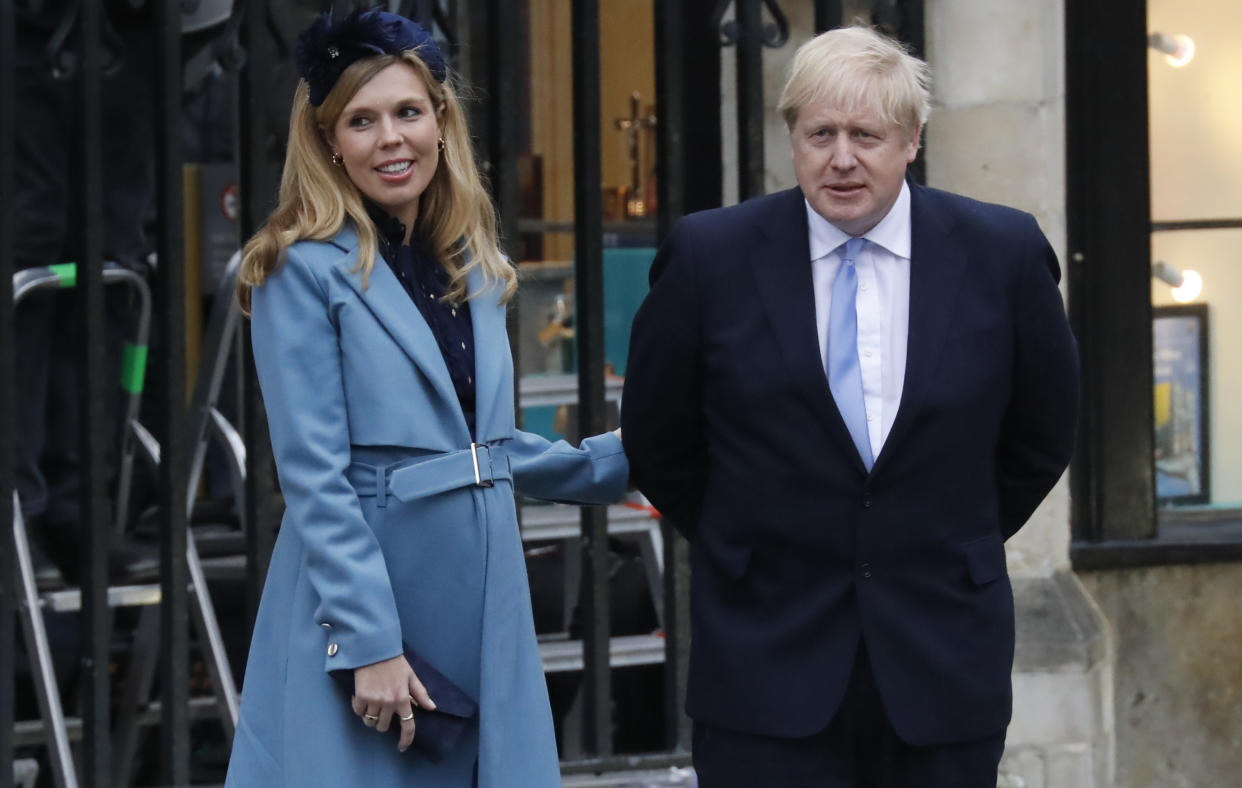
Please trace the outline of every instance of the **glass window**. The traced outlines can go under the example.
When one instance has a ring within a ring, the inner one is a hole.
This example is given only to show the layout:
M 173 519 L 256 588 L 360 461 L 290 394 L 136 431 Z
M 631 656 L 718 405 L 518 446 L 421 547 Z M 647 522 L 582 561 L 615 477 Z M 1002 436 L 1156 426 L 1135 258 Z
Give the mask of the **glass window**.
M 571 5 L 555 0 L 528 0 L 529 146 L 520 154 L 519 177 L 521 286 L 518 297 L 519 328 L 517 338 L 518 373 L 525 429 L 550 437 L 577 441 L 574 264 L 574 147 L 572 75 Z M 617 0 L 600 5 L 600 82 L 601 168 L 604 235 L 604 355 L 611 424 L 615 426 L 632 318 L 647 291 L 647 273 L 656 248 L 655 193 L 656 138 L 653 4 L 648 0 Z
M 1177 522 L 1180 514 L 1242 507 L 1242 443 L 1233 438 L 1242 426 L 1242 362 L 1232 344 L 1242 333 L 1242 150 L 1242 101 L 1238 101 L 1238 85 L 1242 83 L 1242 6 L 1234 0 L 1148 0 L 1150 154 L 1151 158 L 1152 280 L 1156 497 L 1161 521 Z
M 517 236 L 512 247 L 521 274 L 511 331 L 522 428 L 552 440 L 579 441 L 579 353 L 586 318 L 603 320 L 603 337 L 587 349 L 592 366 L 602 358 L 605 389 L 605 429 L 617 428 L 632 319 L 647 292 L 647 276 L 656 248 L 654 3 L 650 0 L 612 0 L 599 4 L 599 173 L 590 186 L 577 180 L 575 153 L 574 76 L 573 4 L 558 0 L 523 0 L 519 5 L 523 31 L 520 127 L 503 132 L 517 149 Z M 611 742 L 618 752 L 660 751 L 667 746 L 660 706 L 643 702 L 664 692 L 663 579 L 663 535 L 657 520 L 634 493 L 628 501 L 607 507 L 609 626 L 614 645 L 625 637 L 626 669 L 611 672 L 616 723 Z M 577 655 L 592 623 L 590 609 L 580 605 L 586 569 L 579 540 L 582 513 L 576 507 L 522 499 L 521 519 L 536 631 L 541 643 L 562 759 L 586 756 L 584 705 Z M 577 188 L 601 188 L 603 314 L 585 315 L 576 299 L 575 196 Z

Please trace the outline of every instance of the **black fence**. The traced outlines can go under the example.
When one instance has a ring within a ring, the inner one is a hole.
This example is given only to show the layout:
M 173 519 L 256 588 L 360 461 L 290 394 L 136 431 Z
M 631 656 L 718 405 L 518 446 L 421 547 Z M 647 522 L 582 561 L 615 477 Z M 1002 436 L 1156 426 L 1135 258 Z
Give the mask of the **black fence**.
M 0 788 L 22 783 L 22 756 L 35 754 L 55 785 L 120 786 L 139 779 L 133 764 L 143 744 L 148 781 L 166 786 L 191 784 L 195 726 L 216 726 L 225 756 L 236 717 L 236 683 L 219 621 L 227 617 L 246 642 L 282 511 L 259 393 L 252 371 L 245 323 L 226 307 L 229 269 L 207 315 L 187 314 L 183 168 L 187 84 L 220 73 L 235 87 L 222 113 L 232 119 L 228 158 L 237 169 L 237 245 L 265 221 L 277 191 L 291 84 L 275 89 L 289 71 L 293 37 L 311 14 L 334 4 L 317 0 L 234 0 L 208 28 L 185 31 L 186 20 L 211 0 L 0 0 L 0 471 L 0 616 L 14 627 L 0 642 Z M 789 41 L 785 0 L 654 0 L 657 108 L 658 236 L 684 213 L 721 204 L 719 50 L 736 46 L 739 194 L 744 198 L 763 192 L 762 51 Z M 47 295 L 57 289 L 59 323 L 68 331 L 76 401 L 62 406 L 77 413 L 76 521 L 67 537 L 73 578 L 52 590 L 37 587 L 28 524 L 16 497 L 21 402 L 34 395 L 18 372 L 19 346 L 29 340 L 17 330 L 15 301 Z M 602 509 L 584 508 L 581 515 L 582 747 L 563 767 L 570 774 L 688 763 L 690 727 L 681 709 L 689 639 L 688 546 L 670 527 L 663 527 L 664 751 L 639 755 L 613 753 L 608 519 Z M 507 0 L 408 0 L 382 4 L 433 27 L 480 96 L 471 119 L 508 245 L 518 238 L 517 130 L 525 121 L 520 80 L 523 50 L 517 36 L 524 4 Z M 572 4 L 577 347 L 579 435 L 605 430 L 598 0 L 575 0 Z M 21 250 L 19 125 L 30 122 L 30 79 L 60 85 L 66 103 L 47 142 L 73 163 L 70 182 L 59 185 L 70 205 L 73 258 L 31 262 Z M 150 142 L 154 258 L 110 266 L 109 227 L 116 205 L 108 141 L 134 130 L 118 128 L 108 92 L 122 60 L 139 57 L 135 35 L 146 41 L 140 75 L 125 91 L 151 97 L 150 112 L 123 116 L 145 126 L 131 144 Z M 109 405 L 116 400 L 116 360 L 108 350 L 111 293 L 125 286 L 131 313 L 147 302 L 153 339 L 126 339 L 121 398 L 132 405 L 119 425 Z M 203 463 L 226 467 L 232 504 L 223 529 L 199 529 Z M 877 0 L 869 5 L 873 20 L 922 49 L 922 1 Z M 143 580 L 118 579 L 117 557 L 136 521 L 155 537 L 158 561 Z M 186 329 L 202 323 L 204 338 L 195 384 L 187 384 Z M 814 20 L 819 30 L 839 24 L 851 3 L 816 1 Z M 54 634 L 61 650 L 48 646 L 46 614 L 72 610 L 71 631 Z M 16 710 L 34 706 L 38 719 L 15 720 Z M 202 569 L 211 562 L 219 577 L 210 587 Z M 223 586 L 234 592 L 212 605 L 212 591 Z M 154 723 L 159 736 L 142 739 L 137 731 Z M 33 30 L 40 36 L 36 46 L 18 46 Z

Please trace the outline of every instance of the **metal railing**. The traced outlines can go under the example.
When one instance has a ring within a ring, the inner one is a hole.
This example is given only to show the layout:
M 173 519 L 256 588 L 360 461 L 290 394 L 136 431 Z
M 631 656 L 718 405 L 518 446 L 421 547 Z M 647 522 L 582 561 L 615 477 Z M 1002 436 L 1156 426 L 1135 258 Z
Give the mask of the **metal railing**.
M 58 4 L 0 0 L 0 207 L 0 367 L 0 522 L 14 521 L 16 387 L 12 277 L 16 264 L 14 203 L 16 191 L 17 8 L 61 6 L 76 35 L 62 39 L 52 64 L 74 85 L 77 125 L 68 135 L 83 165 L 74 175 L 83 239 L 75 311 L 80 327 L 82 486 L 81 547 L 80 716 L 77 767 L 83 786 L 111 786 L 126 770 L 111 762 L 117 741 L 109 719 L 115 701 L 109 675 L 114 619 L 109 603 L 107 555 L 113 537 L 107 444 L 112 438 L 103 404 L 111 381 L 101 341 L 105 324 L 102 280 L 107 190 L 103 175 L 103 134 L 102 80 L 119 52 L 107 15 L 114 3 L 71 0 Z M 202 700 L 189 695 L 191 588 L 189 509 L 192 493 L 184 481 L 201 470 L 200 435 L 189 430 L 183 336 L 186 327 L 181 133 L 183 0 L 129 0 L 123 5 L 146 14 L 154 47 L 150 84 L 133 86 L 155 95 L 156 260 L 152 281 L 155 323 L 165 340 L 156 344 L 147 396 L 157 397 L 159 536 L 159 703 L 138 715 L 145 721 L 159 720 L 160 782 L 181 785 L 191 782 L 189 722 L 202 716 Z M 737 46 L 738 192 L 743 198 L 763 193 L 763 46 L 784 46 L 789 34 L 782 1 L 771 0 L 653 0 L 656 40 L 658 233 L 661 239 L 682 213 L 719 204 L 723 171 L 710 155 L 720 145 L 720 47 Z M 582 644 L 558 644 L 549 651 L 556 670 L 583 670 L 583 755 L 563 764 L 567 775 L 687 763 L 691 727 L 682 710 L 689 639 L 689 546 L 665 524 L 658 542 L 662 588 L 652 589 L 663 627 L 666 751 L 638 756 L 613 753 L 612 667 L 653 661 L 653 640 L 613 638 L 609 618 L 609 516 L 604 507 L 586 507 L 580 516 Z M 517 146 L 528 113 L 521 100 L 523 4 L 506 0 L 404 0 L 381 3 L 434 27 L 456 65 L 487 99 L 472 106 L 471 122 L 499 212 L 503 242 L 510 251 L 518 236 Z M 572 0 L 575 224 L 579 435 L 605 429 L 600 121 L 599 0 Z M 235 0 L 218 49 L 222 63 L 238 69 L 235 149 L 241 200 L 238 243 L 260 226 L 275 203 L 285 130 L 272 122 L 272 75 L 289 64 L 292 43 L 282 22 L 311 6 L 349 8 L 353 1 Z M 233 477 L 245 486 L 242 509 L 249 622 L 253 620 L 281 509 L 259 392 L 249 356 L 248 325 L 242 320 L 239 347 L 243 397 L 233 456 L 246 458 Z M 0 637 L 0 788 L 14 785 L 16 644 Z M 923 0 L 873 0 L 871 18 L 922 50 Z M 7 526 L 0 533 L 0 622 L 16 617 L 14 544 Z M 840 23 L 845 2 L 814 0 L 815 24 L 820 30 Z M 613 527 L 646 534 L 655 532 L 627 521 Z M 695 139 L 695 155 L 690 157 L 686 139 Z
M 12 491 L 15 487 L 16 421 L 14 414 L 16 399 L 14 317 L 12 283 L 15 220 L 12 211 L 0 209 L 0 624 L 12 632 L 16 614 L 16 549 L 10 530 L 2 526 L 13 520 Z M 13 206 L 16 189 L 15 158 L 16 91 L 15 10 L 11 0 L 0 0 L 0 206 Z M 17 779 L 14 747 L 16 647 L 13 636 L 0 638 L 0 788 L 11 788 Z

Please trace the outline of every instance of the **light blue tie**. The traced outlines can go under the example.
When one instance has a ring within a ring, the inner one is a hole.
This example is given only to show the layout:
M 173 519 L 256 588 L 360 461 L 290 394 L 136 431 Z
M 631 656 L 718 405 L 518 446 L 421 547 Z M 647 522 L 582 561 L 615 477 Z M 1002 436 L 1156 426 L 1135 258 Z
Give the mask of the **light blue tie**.
M 852 238 L 845 243 L 840 267 L 832 285 L 828 335 L 827 372 L 830 389 L 841 415 L 867 469 L 873 467 L 873 458 L 868 431 L 857 343 L 857 324 L 856 305 L 857 277 L 855 259 L 867 242 L 862 238 Z

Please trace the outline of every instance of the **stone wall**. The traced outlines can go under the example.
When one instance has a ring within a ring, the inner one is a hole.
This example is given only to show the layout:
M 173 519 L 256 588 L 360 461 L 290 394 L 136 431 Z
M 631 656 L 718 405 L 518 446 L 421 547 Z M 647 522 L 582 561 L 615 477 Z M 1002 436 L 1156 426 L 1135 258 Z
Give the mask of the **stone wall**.
M 1014 579 L 1017 632 L 1013 678 L 1014 710 L 1001 767 L 999 788 L 1103 788 L 1113 785 L 1114 749 L 1114 663 L 1107 621 L 1074 574 L 1061 570 L 1051 576 Z
M 935 103 L 925 140 L 929 185 L 1032 212 L 1064 264 L 1066 244 L 1065 168 L 1064 11 L 1059 0 L 957 0 L 927 5 L 927 57 L 933 68 Z M 1107 620 L 1069 569 L 1069 492 L 1064 478 L 1007 548 L 1015 596 L 1018 636 L 1013 678 L 1014 710 L 999 784 L 1007 788 L 1106 788 L 1114 784 L 1114 663 Z
M 1242 784 L 1242 616 L 1238 602 L 1242 581 L 1242 564 L 1216 564 L 1085 572 L 1079 575 L 1115 631 L 1116 673 L 1115 701 L 1117 785 L 1124 788 L 1220 788 Z
M 933 70 L 935 106 L 925 136 L 928 185 L 984 200 L 1013 206 L 1033 213 L 1065 267 L 1064 16 L 1061 3 L 1054 0 L 959 0 L 927 4 L 927 55 Z M 1069 522 L 1068 485 L 1063 480 L 1023 529 L 1007 546 L 1011 573 L 1020 576 L 1043 576 L 1068 567 Z

